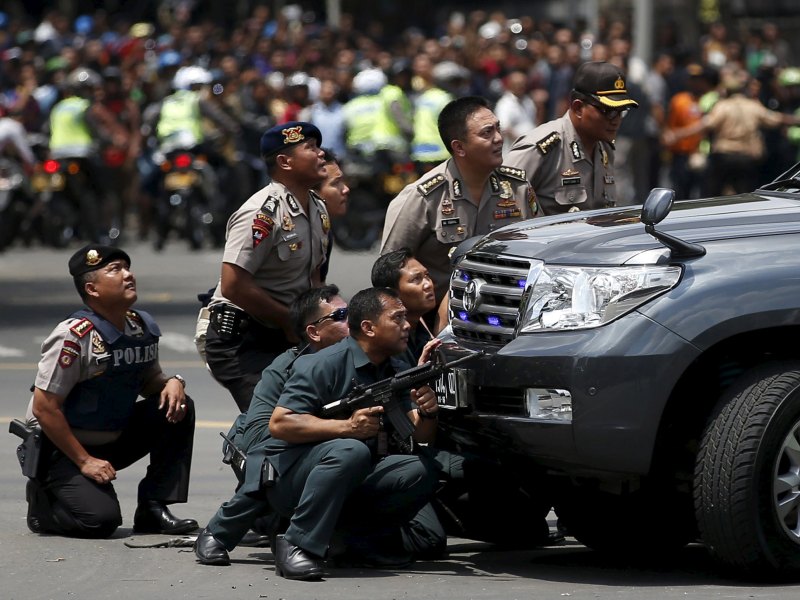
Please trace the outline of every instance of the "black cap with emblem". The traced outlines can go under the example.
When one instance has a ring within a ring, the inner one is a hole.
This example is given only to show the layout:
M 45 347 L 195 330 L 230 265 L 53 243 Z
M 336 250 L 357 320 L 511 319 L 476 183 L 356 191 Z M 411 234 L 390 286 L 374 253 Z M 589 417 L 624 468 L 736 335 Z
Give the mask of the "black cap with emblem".
M 312 123 L 297 121 L 285 123 L 281 125 L 277 125 L 267 130 L 261 137 L 260 146 L 261 155 L 265 158 L 275 154 L 295 144 L 297 144 L 309 138 L 315 138 L 318 146 L 322 146 L 322 136 L 320 130 Z
M 73 278 L 98 269 L 115 259 L 121 258 L 125 260 L 130 267 L 131 261 L 129 255 L 121 249 L 111 246 L 95 244 L 90 244 L 85 246 L 73 254 L 69 261 L 69 271 Z
M 630 107 L 629 108 L 637 107 L 638 103 L 628 95 L 624 73 L 616 66 L 608 62 L 595 61 L 584 63 L 577 69 L 574 80 L 574 90 L 581 94 L 593 97 L 605 106 L 616 108 Z

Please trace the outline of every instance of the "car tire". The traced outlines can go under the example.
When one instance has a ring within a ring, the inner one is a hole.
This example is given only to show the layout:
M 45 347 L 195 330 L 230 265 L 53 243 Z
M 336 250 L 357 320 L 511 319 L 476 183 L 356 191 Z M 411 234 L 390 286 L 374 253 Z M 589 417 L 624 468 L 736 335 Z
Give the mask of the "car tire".
M 771 579 L 795 578 L 800 576 L 800 362 L 765 365 L 746 374 L 735 383 L 717 405 L 703 435 L 696 463 L 694 491 L 696 516 L 702 539 L 714 558 L 735 575 Z

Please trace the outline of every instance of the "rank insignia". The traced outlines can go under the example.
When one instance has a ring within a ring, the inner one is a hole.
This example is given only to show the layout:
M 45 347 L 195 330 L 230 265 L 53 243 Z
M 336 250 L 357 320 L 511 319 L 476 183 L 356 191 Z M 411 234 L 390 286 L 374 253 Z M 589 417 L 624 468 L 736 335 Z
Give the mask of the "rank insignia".
M 535 144 L 541 154 L 544 155 L 548 153 L 552 148 L 554 144 L 560 142 L 561 138 L 559 133 L 553 132 Z
M 62 368 L 69 368 L 80 355 L 80 345 L 70 340 L 65 340 L 58 358 L 57 361 L 58 365 Z
M 498 193 L 500 190 L 500 186 L 499 181 L 495 175 L 491 175 L 489 179 L 489 182 L 491 186 L 492 192 L 494 194 Z
M 84 318 L 75 324 L 71 328 L 70 326 L 70 331 L 74 334 L 79 338 L 82 338 L 93 329 L 94 326 L 90 320 Z
M 271 215 L 274 215 L 277 209 L 278 204 L 278 200 L 275 196 L 270 196 L 262 206 L 261 210 Z
M 514 218 L 520 218 L 522 215 L 520 208 L 515 208 L 511 209 L 502 209 L 493 211 L 493 216 L 495 220 L 501 219 Z
M 526 180 L 526 170 L 508 166 L 501 166 L 496 170 L 505 175 L 522 181 Z
M 285 231 L 291 231 L 295 229 L 295 225 L 293 221 L 289 215 L 284 215 L 282 219 L 282 223 L 281 228 Z
M 286 199 L 289 206 L 290 212 L 294 215 L 301 213 L 301 208 L 299 204 L 292 194 L 287 194 Z
M 106 353 L 106 347 L 104 342 L 98 332 L 94 331 L 92 334 L 91 339 L 92 353 L 101 355 Z
M 330 223 L 329 216 L 325 213 L 320 213 L 320 217 L 322 225 L 323 232 L 326 234 L 330 231 Z
M 101 257 L 98 251 L 94 249 L 91 249 L 86 252 L 85 262 L 87 266 L 95 266 L 101 261 Z
M 453 197 L 456 198 L 461 198 L 462 196 L 462 191 L 461 184 L 460 180 L 456 179 L 454 179 L 452 183 Z
M 575 160 L 578 160 L 582 158 L 582 154 L 580 146 L 578 141 L 572 141 L 570 145 L 572 155 Z
M 427 196 L 430 192 L 438 187 L 445 182 L 445 178 L 443 174 L 439 174 L 417 185 L 417 189 L 422 196 Z

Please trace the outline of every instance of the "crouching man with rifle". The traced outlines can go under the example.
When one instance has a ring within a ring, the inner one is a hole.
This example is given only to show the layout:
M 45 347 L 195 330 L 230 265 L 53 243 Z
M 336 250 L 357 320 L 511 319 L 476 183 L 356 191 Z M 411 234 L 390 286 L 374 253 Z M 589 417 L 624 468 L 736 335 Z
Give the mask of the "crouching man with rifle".
M 276 573 L 290 579 L 320 579 L 324 573 L 323 560 L 344 552 L 348 563 L 383 566 L 404 566 L 414 557 L 403 544 L 401 529 L 432 499 L 438 480 L 435 467 L 418 456 L 400 453 L 391 447 L 392 425 L 387 417 L 401 424 L 393 404 L 387 403 L 358 407 L 344 419 L 326 418 L 325 406 L 347 397 L 355 388 L 368 389 L 408 367 L 392 359 L 406 350 L 409 328 L 404 305 L 392 290 L 372 288 L 357 293 L 350 302 L 348 316 L 349 337 L 312 355 L 298 358 L 270 420 L 266 456 L 277 472 L 277 481 L 267 489 L 267 498 L 274 509 L 291 520 L 285 534 L 278 537 L 274 548 Z M 413 440 L 424 443 L 434 440 L 438 407 L 434 392 L 421 382 L 415 389 L 394 391 L 401 401 L 403 417 L 410 421 Z

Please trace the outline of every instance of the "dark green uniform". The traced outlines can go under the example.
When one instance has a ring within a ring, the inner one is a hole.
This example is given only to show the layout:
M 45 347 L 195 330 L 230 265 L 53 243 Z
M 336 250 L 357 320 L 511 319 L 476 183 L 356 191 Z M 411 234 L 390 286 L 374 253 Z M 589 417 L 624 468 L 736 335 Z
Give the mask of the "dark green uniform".
M 391 360 L 377 367 L 371 363 L 354 339 L 346 338 L 333 346 L 295 360 L 279 398 L 275 393 L 281 376 L 280 363 L 291 363 L 288 352 L 276 359 L 276 369 L 268 368 L 254 396 L 252 419 L 248 410 L 250 441 L 245 481 L 232 499 L 221 506 L 207 528 L 228 550 L 236 546 L 256 518 L 272 507 L 283 516 L 292 519 L 285 536 L 289 542 L 319 556 L 324 556 L 337 524 L 343 529 L 347 545 L 381 551 L 383 540 L 402 541 L 407 551 L 444 546 L 445 536 L 434 516 L 433 524 L 426 520 L 424 527 L 413 524 L 425 515 L 423 508 L 429 501 L 437 484 L 437 475 L 430 464 L 413 455 L 374 456 L 369 443 L 353 439 L 336 439 L 314 444 L 292 444 L 268 436 L 266 414 L 271 414 L 277 404 L 299 414 L 319 414 L 324 405 L 346 396 L 356 383 L 370 384 L 408 367 L 404 362 Z M 267 490 L 267 501 L 263 496 L 260 473 L 265 455 L 280 474 L 277 483 Z M 411 537 L 399 530 L 410 523 L 414 533 Z M 262 432 L 261 442 L 251 438 L 257 428 Z M 415 538 L 411 544 L 404 543 L 409 537 Z

